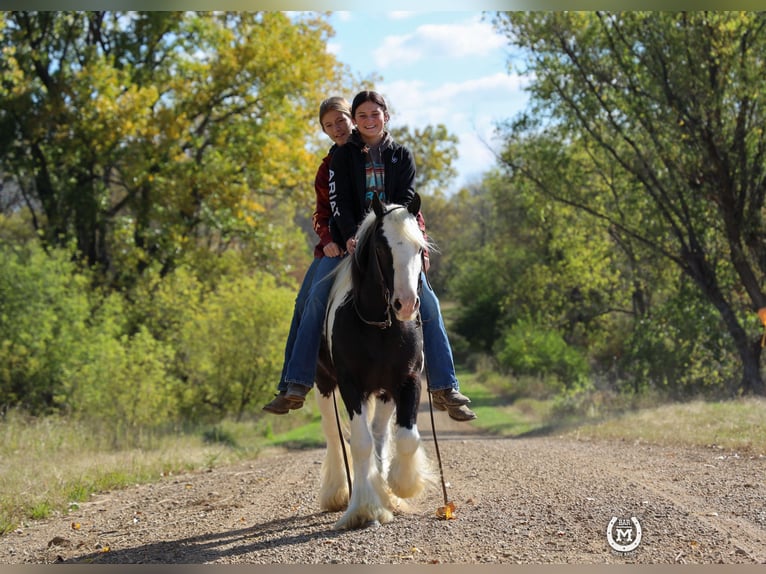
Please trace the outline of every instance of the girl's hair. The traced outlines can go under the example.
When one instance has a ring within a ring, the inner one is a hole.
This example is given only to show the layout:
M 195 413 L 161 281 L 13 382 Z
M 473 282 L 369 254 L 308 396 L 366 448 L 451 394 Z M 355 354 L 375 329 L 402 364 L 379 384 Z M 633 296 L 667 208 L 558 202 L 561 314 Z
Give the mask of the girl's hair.
M 388 110 L 384 97 L 377 92 L 366 90 L 358 93 L 354 98 L 351 107 L 351 117 L 353 118 L 358 107 L 365 102 L 373 102 L 381 108 L 386 116 L 388 115 Z
M 350 105 L 345 98 L 338 96 L 333 96 L 326 99 L 320 104 L 319 111 L 319 120 L 321 125 L 323 116 L 330 111 L 338 111 L 351 117 Z

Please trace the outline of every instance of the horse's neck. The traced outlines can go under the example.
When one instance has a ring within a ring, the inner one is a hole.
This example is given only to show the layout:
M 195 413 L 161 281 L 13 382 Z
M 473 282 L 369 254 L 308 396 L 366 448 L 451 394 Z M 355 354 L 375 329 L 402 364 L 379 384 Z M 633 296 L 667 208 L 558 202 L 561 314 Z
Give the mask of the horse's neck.
M 382 320 L 388 306 L 388 297 L 384 280 L 380 273 L 374 250 L 372 245 L 367 245 L 368 250 L 365 268 L 358 268 L 353 281 L 353 287 L 355 302 L 358 310 L 369 320 Z

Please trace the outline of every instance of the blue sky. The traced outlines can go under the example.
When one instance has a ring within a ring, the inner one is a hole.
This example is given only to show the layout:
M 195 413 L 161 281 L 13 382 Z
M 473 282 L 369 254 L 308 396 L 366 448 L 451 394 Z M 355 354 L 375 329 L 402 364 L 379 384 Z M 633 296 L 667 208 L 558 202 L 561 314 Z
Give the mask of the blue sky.
M 497 122 L 510 118 L 524 108 L 527 98 L 523 90 L 523 79 L 510 73 L 508 61 L 510 50 L 506 39 L 493 31 L 490 21 L 482 19 L 482 12 L 453 11 L 437 12 L 383 12 L 351 11 L 331 13 L 330 22 L 337 33 L 327 48 L 355 72 L 365 76 L 373 72 L 384 79 L 375 86 L 386 98 L 392 113 L 390 125 L 417 127 L 442 123 L 459 138 L 457 169 L 459 176 L 450 192 L 467 183 L 478 180 L 480 175 L 495 165 L 493 153 L 487 146 L 499 149 L 493 134 Z

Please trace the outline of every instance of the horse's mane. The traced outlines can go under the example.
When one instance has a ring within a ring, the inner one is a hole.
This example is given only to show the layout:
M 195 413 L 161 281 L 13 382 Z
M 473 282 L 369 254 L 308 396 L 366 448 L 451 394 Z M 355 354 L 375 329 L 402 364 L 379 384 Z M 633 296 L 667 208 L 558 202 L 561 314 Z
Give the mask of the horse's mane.
M 352 284 L 351 275 L 351 267 L 357 253 L 361 252 L 375 229 L 375 224 L 377 217 L 371 208 L 361 223 L 357 232 L 357 248 L 354 255 L 345 258 L 332 273 L 336 278 L 330 296 L 330 300 L 334 300 L 337 294 L 350 293 Z M 416 220 L 403 205 L 393 204 L 384 204 L 384 216 L 388 221 L 392 222 L 404 240 L 413 243 L 421 249 L 433 251 L 435 246 L 420 229 Z

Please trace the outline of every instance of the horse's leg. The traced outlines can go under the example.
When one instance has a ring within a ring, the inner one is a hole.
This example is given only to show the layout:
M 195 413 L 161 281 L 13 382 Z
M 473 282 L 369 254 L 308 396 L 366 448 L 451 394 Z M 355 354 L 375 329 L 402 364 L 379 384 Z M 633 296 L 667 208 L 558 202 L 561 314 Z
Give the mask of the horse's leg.
M 420 387 L 417 380 L 410 379 L 404 385 L 397 405 L 396 422 L 394 441 L 394 454 L 388 476 L 388 483 L 394 494 L 402 498 L 411 498 L 421 493 L 427 484 L 433 480 L 432 473 L 428 459 L 422 446 L 416 422 L 420 393 Z
M 391 420 L 395 405 L 392 399 L 383 400 L 379 397 L 374 398 L 375 408 L 371 423 L 375 452 L 379 470 L 384 479 L 387 475 L 391 456 L 390 450 L 391 434 Z
M 371 522 L 387 523 L 393 520 L 390 497 L 375 460 L 372 434 L 368 424 L 367 411 L 369 407 L 366 403 L 361 403 L 361 413 L 352 411 L 350 417 L 350 448 L 352 456 L 355 478 L 349 503 L 347 510 L 334 526 L 335 529 L 343 529 L 360 528 Z
M 326 397 L 316 392 L 317 402 L 321 415 L 321 424 L 327 445 L 325 457 L 322 463 L 319 499 L 320 509 L 328 511 L 339 511 L 347 507 L 349 496 L 348 482 L 345 470 L 345 464 L 343 456 L 343 441 L 338 428 L 335 413 L 335 408 L 332 395 Z M 348 455 L 348 447 L 345 451 Z

